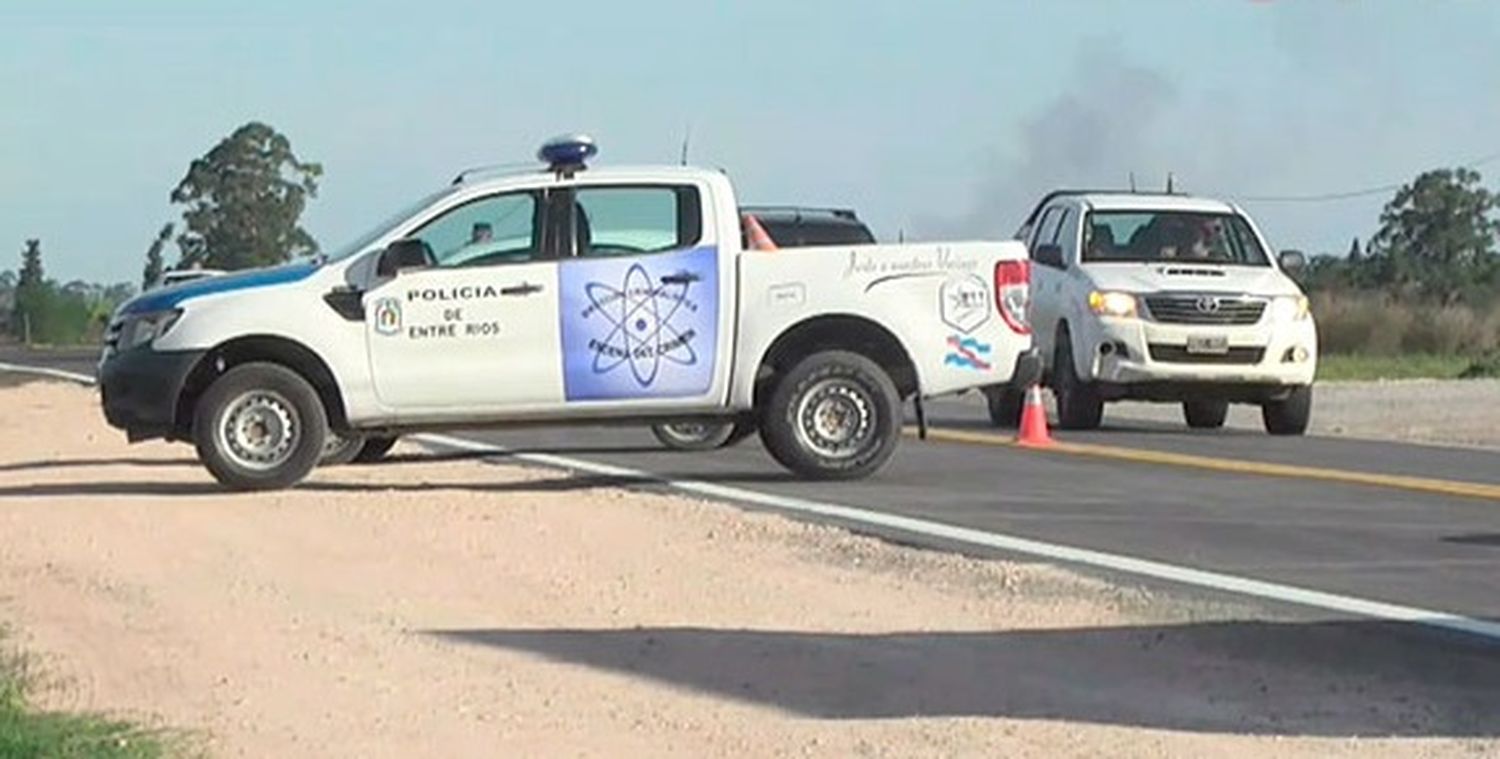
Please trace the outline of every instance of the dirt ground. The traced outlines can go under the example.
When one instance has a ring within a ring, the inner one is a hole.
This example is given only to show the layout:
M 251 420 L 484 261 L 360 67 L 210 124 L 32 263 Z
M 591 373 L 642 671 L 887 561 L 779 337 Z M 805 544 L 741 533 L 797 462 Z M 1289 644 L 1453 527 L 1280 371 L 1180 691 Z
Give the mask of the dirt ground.
M 1277 619 L 1247 607 L 1167 597 L 1034 564 L 985 561 L 898 547 L 845 532 L 678 498 L 601 488 L 551 472 L 467 459 L 438 460 L 408 448 L 389 465 L 324 469 L 296 491 L 250 495 L 220 493 L 185 446 L 129 445 L 103 424 L 91 391 L 47 382 L 0 389 L 0 619 L 13 625 L 13 643 L 39 655 L 52 682 L 43 695 L 52 707 L 109 711 L 191 731 L 217 756 L 1181 756 L 1500 755 L 1494 696 L 1500 689 L 1500 661 L 1480 651 L 1435 658 L 1413 654 L 1430 645 L 1371 623 Z

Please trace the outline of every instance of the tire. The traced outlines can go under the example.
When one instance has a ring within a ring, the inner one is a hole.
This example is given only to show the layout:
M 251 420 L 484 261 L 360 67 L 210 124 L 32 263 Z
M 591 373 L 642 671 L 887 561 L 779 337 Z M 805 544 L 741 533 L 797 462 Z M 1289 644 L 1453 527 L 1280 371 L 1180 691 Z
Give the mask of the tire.
M 733 429 L 728 439 L 723 443 L 721 447 L 726 448 L 734 446 L 754 435 L 758 429 L 758 425 L 753 421 L 739 421 L 734 424 Z
M 762 412 L 760 435 L 768 453 L 786 468 L 807 479 L 830 480 L 851 480 L 867 476 L 885 464 L 899 442 L 902 420 L 900 397 L 889 375 L 870 359 L 852 352 L 832 350 L 816 353 L 795 364 L 779 381 Z
M 327 429 L 325 410 L 313 387 L 299 375 L 286 367 L 268 363 L 249 363 L 234 367 L 214 381 L 196 403 L 192 434 L 199 458 L 219 483 L 236 490 L 268 490 L 286 488 L 302 480 L 316 466 L 322 455 Z
M 986 399 L 989 418 L 993 426 L 1003 428 L 1017 428 L 1019 424 L 1025 400 L 1025 392 L 1012 389 L 1003 385 L 993 385 L 981 389 Z
M 1070 334 L 1064 330 L 1059 333 L 1052 375 L 1052 387 L 1055 396 L 1059 428 L 1071 430 L 1087 430 L 1099 428 L 1102 419 L 1103 401 L 1096 388 L 1077 377 Z
M 1312 386 L 1299 386 L 1293 390 L 1287 398 L 1277 401 L 1268 401 L 1262 405 L 1262 417 L 1267 432 L 1273 435 L 1301 435 L 1305 433 L 1309 425 L 1312 402 Z
M 735 431 L 735 424 L 728 422 L 708 422 L 706 423 L 669 423 L 652 425 L 651 429 L 654 436 L 668 449 L 683 451 L 704 451 L 716 449 L 727 443 Z
M 1217 429 L 1223 427 L 1226 420 L 1229 406 L 1228 401 L 1218 400 L 1192 400 L 1183 402 L 1182 406 L 1185 420 L 1188 426 L 1195 429 Z
M 322 454 L 319 461 L 318 466 L 336 466 L 345 465 L 353 462 L 364 446 L 366 441 L 362 435 L 341 435 L 330 431 L 325 438 Z
M 374 436 L 366 438 L 363 445 L 353 459 L 354 463 L 375 463 L 381 461 L 400 438 L 394 436 Z

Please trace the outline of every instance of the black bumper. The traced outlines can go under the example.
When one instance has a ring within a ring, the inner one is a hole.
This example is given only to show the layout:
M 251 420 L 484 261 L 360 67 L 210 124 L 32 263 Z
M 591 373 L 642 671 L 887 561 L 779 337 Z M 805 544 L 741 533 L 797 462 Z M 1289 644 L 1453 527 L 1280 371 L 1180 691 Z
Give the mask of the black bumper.
M 99 384 L 104 414 L 109 424 L 126 432 L 128 439 L 133 442 L 152 438 L 169 437 L 173 434 L 177 402 L 188 377 L 206 351 L 158 352 L 147 349 L 135 349 L 112 355 L 99 369 Z

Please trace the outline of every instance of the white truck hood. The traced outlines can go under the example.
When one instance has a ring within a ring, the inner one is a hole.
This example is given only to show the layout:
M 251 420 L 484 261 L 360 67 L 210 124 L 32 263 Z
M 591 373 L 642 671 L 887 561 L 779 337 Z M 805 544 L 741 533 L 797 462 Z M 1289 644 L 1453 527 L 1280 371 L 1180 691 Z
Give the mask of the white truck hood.
M 1122 262 L 1118 263 L 1089 263 L 1083 267 L 1096 289 L 1137 293 L 1182 291 L 1193 292 L 1230 292 L 1264 296 L 1297 295 L 1302 293 L 1292 280 L 1275 268 L 1268 266 L 1239 266 Z

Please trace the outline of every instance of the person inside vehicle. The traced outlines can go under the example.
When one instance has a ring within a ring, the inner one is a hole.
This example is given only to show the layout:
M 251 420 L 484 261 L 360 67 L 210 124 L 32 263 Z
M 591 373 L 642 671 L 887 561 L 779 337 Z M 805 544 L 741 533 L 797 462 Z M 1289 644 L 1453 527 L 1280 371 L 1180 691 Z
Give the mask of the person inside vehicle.
M 1095 260 L 1099 261 L 1113 259 L 1117 254 L 1117 246 L 1111 226 L 1103 224 L 1090 225 L 1086 256 L 1085 260 Z

